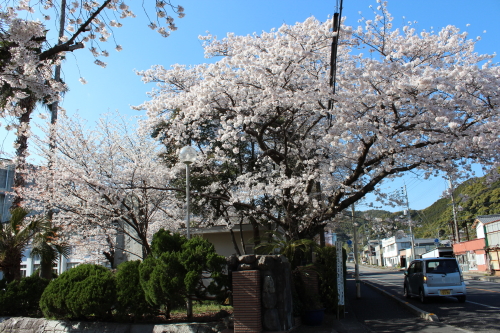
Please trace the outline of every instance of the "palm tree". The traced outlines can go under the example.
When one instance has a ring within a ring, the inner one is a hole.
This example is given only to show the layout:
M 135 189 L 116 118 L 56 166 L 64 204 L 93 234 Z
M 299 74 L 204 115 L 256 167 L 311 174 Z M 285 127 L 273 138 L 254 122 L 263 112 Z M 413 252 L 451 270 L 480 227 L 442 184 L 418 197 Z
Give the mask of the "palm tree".
M 284 234 L 276 231 L 271 231 L 267 233 L 270 236 L 266 242 L 255 247 L 256 254 L 274 254 L 278 253 L 284 255 L 290 261 L 292 268 L 294 268 L 300 265 L 305 261 L 306 261 L 310 254 L 318 245 L 313 240 L 307 239 L 301 239 L 295 240 L 287 238 Z
M 33 219 L 29 221 L 26 221 L 26 216 L 28 215 L 28 211 L 21 207 L 19 207 L 12 210 L 10 219 L 6 224 L 0 223 L 0 269 L 3 272 L 4 278 L 7 282 L 11 282 L 13 280 L 19 280 L 21 277 L 21 271 L 20 271 L 23 252 L 28 245 L 35 232 L 39 227 L 42 219 Z
M 24 250 L 31 244 L 32 247 L 31 256 L 40 255 L 40 276 L 49 279 L 51 278 L 52 265 L 58 260 L 58 253 L 67 256 L 70 248 L 64 243 L 58 241 L 58 235 L 60 228 L 53 226 L 51 221 L 44 218 L 40 218 L 26 219 L 29 213 L 27 210 L 21 207 L 17 207 L 11 211 L 11 217 L 8 223 L 0 224 L 0 269 L 3 273 L 5 280 L 8 282 L 21 279 L 21 263 Z
M 66 243 L 58 241 L 60 228 L 53 226 L 51 220 L 45 219 L 41 225 L 39 230 L 34 234 L 32 243 L 31 244 L 31 257 L 39 256 L 40 260 L 40 269 L 39 276 L 46 279 L 52 279 L 52 270 L 53 266 L 57 261 L 60 254 L 67 258 L 71 249 Z

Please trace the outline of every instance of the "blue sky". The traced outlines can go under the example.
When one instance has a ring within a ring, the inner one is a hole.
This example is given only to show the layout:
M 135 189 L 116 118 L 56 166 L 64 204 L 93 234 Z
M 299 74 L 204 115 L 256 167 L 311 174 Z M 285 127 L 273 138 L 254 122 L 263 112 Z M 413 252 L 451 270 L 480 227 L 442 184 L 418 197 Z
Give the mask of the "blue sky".
M 142 83 L 133 70 L 144 70 L 158 64 L 168 67 L 173 64 L 196 64 L 210 61 L 204 58 L 202 43 L 197 37 L 207 32 L 222 37 L 229 32 L 244 35 L 266 31 L 284 24 L 293 24 L 312 15 L 324 22 L 335 12 L 337 1 L 315 0 L 255 0 L 251 1 L 235 0 L 172 0 L 172 3 L 183 5 L 186 15 L 183 19 L 176 19 L 177 30 L 164 39 L 147 27 L 148 21 L 140 8 L 134 5 L 135 1 L 128 1 L 138 18 L 123 21 L 124 26 L 113 31 L 116 44 L 121 44 L 124 50 L 118 53 L 114 50 L 115 44 L 111 39 L 101 46 L 110 52 L 110 57 L 102 59 L 109 64 L 105 69 L 93 64 L 94 59 L 87 49 L 69 53 L 63 67 L 63 77 L 70 89 L 61 105 L 70 115 L 77 112 L 84 118 L 93 121 L 106 112 L 117 110 L 121 113 L 135 116 L 141 113 L 130 109 L 130 105 L 137 105 L 148 99 L 146 94 L 153 86 Z M 500 0 L 478 0 L 474 2 L 459 0 L 389 0 L 389 10 L 394 17 L 393 26 L 398 27 L 410 21 L 419 30 L 437 30 L 447 25 L 454 25 L 468 32 L 471 38 L 482 37 L 475 50 L 480 53 L 500 53 L 500 26 L 498 19 Z M 417 175 L 410 175 L 403 180 L 407 187 L 411 209 L 424 209 L 438 199 L 447 186 L 447 182 L 439 177 L 431 181 L 424 181 Z M 377 6 L 376 0 L 344 0 L 343 16 L 347 18 L 345 24 L 356 26 L 361 13 L 367 18 L 374 16 L 368 5 Z M 0 132 L 0 149 L 12 154 L 12 137 L 1 127 Z M 399 183 L 382 185 L 383 190 L 390 192 L 404 185 Z M 77 80 L 83 76 L 89 84 L 83 85 Z M 48 28 L 55 31 L 55 22 L 48 22 Z

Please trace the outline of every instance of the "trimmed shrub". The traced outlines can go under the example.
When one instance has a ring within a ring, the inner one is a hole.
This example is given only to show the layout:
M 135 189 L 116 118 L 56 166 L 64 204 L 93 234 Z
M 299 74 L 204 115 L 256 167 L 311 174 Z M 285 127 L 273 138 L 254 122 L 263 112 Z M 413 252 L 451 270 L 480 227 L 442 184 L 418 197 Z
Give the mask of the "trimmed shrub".
M 317 249 L 317 255 L 315 265 L 320 278 L 320 290 L 321 300 L 328 310 L 333 311 L 337 311 L 338 301 L 337 278 L 337 256 L 336 247 L 332 246 L 328 246 Z M 346 285 L 346 261 L 347 257 L 345 249 L 342 249 L 343 257 L 342 264 L 343 262 L 344 280 L 344 289 Z
M 106 268 L 100 265 L 83 264 L 69 270 L 61 274 L 58 278 L 51 281 L 43 293 L 40 302 L 40 307 L 43 313 L 46 318 L 69 319 L 82 319 L 90 317 L 97 318 L 105 318 L 111 314 L 111 309 L 116 301 L 116 287 L 114 278 L 111 272 Z
M 0 288 L 0 315 L 7 316 L 25 316 L 38 317 L 42 314 L 40 310 L 39 303 L 42 294 L 49 283 L 49 280 L 41 278 L 37 275 L 31 275 L 33 276 L 23 278 L 19 281 L 15 280 L 5 285 L 4 288 Z
M 180 261 L 178 252 L 165 252 L 158 258 L 151 256 L 145 259 L 141 264 L 139 269 L 140 273 L 141 284 L 144 291 L 147 302 L 154 306 L 160 307 L 164 308 L 166 317 L 169 318 L 171 309 L 182 306 L 186 297 L 186 291 L 183 282 L 186 272 Z
M 133 319 L 155 314 L 158 312 L 158 308 L 150 305 L 146 300 L 145 294 L 140 282 L 139 266 L 141 262 L 139 260 L 126 262 L 119 265 L 115 276 L 117 292 L 116 315 L 121 319 Z
M 224 272 L 226 264 L 225 258 L 216 254 L 214 247 L 210 242 L 199 237 L 195 237 L 189 240 L 177 234 L 172 234 L 168 231 L 161 230 L 153 236 L 152 247 L 152 254 L 142 262 L 139 269 L 141 282 L 147 301 L 153 305 L 164 306 L 166 318 L 172 309 L 184 304 L 188 296 L 198 301 L 215 297 L 222 302 L 227 296 L 228 277 Z

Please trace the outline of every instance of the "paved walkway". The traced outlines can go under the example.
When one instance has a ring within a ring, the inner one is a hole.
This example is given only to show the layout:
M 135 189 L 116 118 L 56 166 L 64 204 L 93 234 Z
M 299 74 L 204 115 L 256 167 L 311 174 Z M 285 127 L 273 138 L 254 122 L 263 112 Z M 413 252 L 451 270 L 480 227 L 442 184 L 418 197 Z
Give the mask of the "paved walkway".
M 499 283 L 500 281 L 500 276 L 492 276 L 484 272 L 479 272 L 469 271 L 467 272 L 463 272 L 464 279 L 473 280 L 478 280 L 490 282 L 495 282 Z
M 348 307 L 355 306 L 352 300 L 349 303 L 349 298 L 346 294 L 347 309 L 345 318 L 338 320 L 337 321 L 336 316 L 327 314 L 325 316 L 325 320 L 321 326 L 310 326 L 302 325 L 294 329 L 292 333 L 367 333 L 372 331 L 357 319 L 353 310 Z M 471 280 L 479 280 L 500 283 L 500 276 L 491 276 L 483 272 L 463 272 L 464 279 Z M 404 271 L 404 269 L 393 267 L 362 265 L 377 268 L 398 271 Z M 419 315 L 414 313 L 416 319 Z

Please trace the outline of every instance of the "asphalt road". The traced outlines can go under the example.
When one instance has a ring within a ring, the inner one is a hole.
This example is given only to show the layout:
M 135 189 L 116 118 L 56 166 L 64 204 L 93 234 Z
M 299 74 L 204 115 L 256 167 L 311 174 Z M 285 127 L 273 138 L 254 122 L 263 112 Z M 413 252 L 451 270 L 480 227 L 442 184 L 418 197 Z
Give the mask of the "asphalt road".
M 467 301 L 461 304 L 454 298 L 448 297 L 429 300 L 428 304 L 422 304 L 416 297 L 408 300 L 403 297 L 403 272 L 360 266 L 361 280 L 366 281 L 427 312 L 434 313 L 439 318 L 439 322 L 430 322 L 416 317 L 388 297 L 361 283 L 361 299 L 355 298 L 355 284 L 353 279 L 347 283 L 354 286 L 348 289 L 348 298 L 351 302 L 360 306 L 351 307 L 358 320 L 375 332 L 500 332 L 500 283 L 496 283 L 472 280 L 467 281 Z M 348 267 L 348 272 L 354 272 L 354 267 L 351 263 Z

